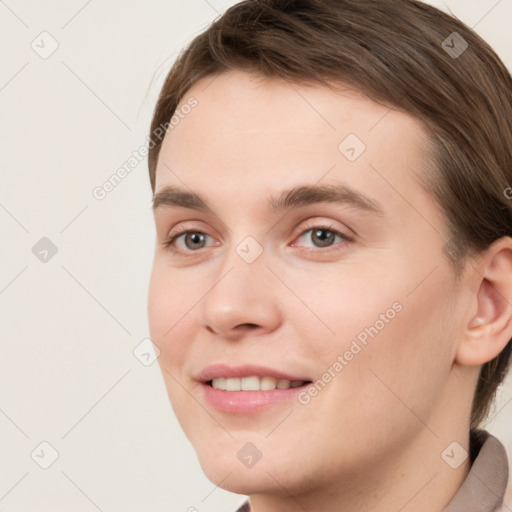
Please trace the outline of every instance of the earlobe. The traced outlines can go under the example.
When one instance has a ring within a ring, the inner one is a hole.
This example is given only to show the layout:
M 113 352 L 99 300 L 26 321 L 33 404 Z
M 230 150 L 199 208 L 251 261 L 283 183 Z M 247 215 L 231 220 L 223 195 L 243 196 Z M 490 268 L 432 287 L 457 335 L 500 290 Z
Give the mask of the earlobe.
M 490 246 L 481 259 L 475 270 L 479 274 L 477 291 L 473 299 L 476 304 L 476 312 L 472 314 L 467 326 L 461 334 L 461 338 L 456 352 L 455 363 L 471 366 L 484 364 L 498 356 L 512 338 L 512 238 L 504 237 Z

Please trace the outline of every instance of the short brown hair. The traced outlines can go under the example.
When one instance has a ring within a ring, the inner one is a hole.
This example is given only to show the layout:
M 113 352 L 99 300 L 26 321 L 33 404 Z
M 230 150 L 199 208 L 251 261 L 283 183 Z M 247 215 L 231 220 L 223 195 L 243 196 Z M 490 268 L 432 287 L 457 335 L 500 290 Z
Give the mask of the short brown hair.
M 468 257 L 477 255 L 497 239 L 512 235 L 512 201 L 506 192 L 512 183 L 512 79 L 506 67 L 488 44 L 460 20 L 417 0 L 245 0 L 231 7 L 191 42 L 178 58 L 167 76 L 155 109 L 150 136 L 153 142 L 148 159 L 151 184 L 154 193 L 156 166 L 162 138 L 155 139 L 154 133 L 172 117 L 188 89 L 200 79 L 234 69 L 295 83 L 315 83 L 332 87 L 335 82 L 354 85 L 374 100 L 413 115 L 423 123 L 430 135 L 428 142 L 431 152 L 421 177 L 424 187 L 440 205 L 450 229 L 451 239 L 442 247 L 458 279 Z M 487 416 L 497 389 L 507 373 L 512 353 L 512 339 L 498 357 L 482 366 L 472 406 L 471 427 L 478 427 Z

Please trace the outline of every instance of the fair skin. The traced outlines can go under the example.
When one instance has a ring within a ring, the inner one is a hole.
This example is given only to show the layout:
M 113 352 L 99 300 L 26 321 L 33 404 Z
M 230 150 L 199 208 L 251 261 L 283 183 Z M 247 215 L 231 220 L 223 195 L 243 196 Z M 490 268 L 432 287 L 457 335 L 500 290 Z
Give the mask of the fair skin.
M 450 237 L 439 207 L 420 185 L 413 172 L 421 168 L 424 131 L 417 119 L 373 102 L 353 88 L 337 93 L 320 86 L 293 85 L 236 71 L 198 81 L 183 98 L 195 97 L 199 104 L 166 135 L 158 159 L 155 193 L 171 186 L 202 196 L 210 211 L 161 204 L 154 210 L 157 240 L 149 289 L 148 313 L 152 340 L 161 350 L 159 362 L 175 414 L 196 451 L 206 476 L 226 490 L 250 496 L 253 512 L 325 511 L 355 512 L 360 510 L 433 512 L 442 511 L 468 474 L 469 459 L 453 470 L 440 455 L 453 440 L 468 450 L 470 407 L 480 365 L 496 356 L 512 336 L 512 240 L 504 237 L 468 266 L 459 282 L 441 249 Z M 195 378 L 208 364 L 261 365 L 317 381 L 347 351 L 358 334 L 372 325 L 397 302 L 403 306 L 355 356 L 305 405 L 295 396 L 255 412 L 237 413 L 216 410 L 205 398 L 205 385 Z M 295 186 L 343 184 L 364 195 L 382 210 L 381 215 L 353 204 L 315 203 L 277 211 L 267 210 L 267 199 Z M 352 162 L 337 148 L 348 134 L 355 134 L 367 148 Z M 263 252 L 250 264 L 235 250 L 249 235 L 259 243 Z M 242 463 L 237 452 L 250 441 L 262 455 L 251 468 Z M 168 236 L 180 231 L 193 232 L 179 237 L 169 249 L 163 246 Z M 323 226 L 333 243 L 321 245 L 321 236 L 313 236 Z

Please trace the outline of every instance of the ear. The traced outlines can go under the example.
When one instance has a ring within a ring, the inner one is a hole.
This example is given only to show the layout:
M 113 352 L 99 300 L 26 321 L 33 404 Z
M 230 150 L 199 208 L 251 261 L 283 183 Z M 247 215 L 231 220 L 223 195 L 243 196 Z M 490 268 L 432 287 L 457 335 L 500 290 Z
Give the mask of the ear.
M 512 337 L 512 237 L 503 237 L 492 244 L 478 259 L 473 268 L 477 277 L 474 289 L 474 294 L 471 298 L 472 310 L 456 351 L 455 362 L 464 365 L 481 365 L 495 358 L 505 347 Z

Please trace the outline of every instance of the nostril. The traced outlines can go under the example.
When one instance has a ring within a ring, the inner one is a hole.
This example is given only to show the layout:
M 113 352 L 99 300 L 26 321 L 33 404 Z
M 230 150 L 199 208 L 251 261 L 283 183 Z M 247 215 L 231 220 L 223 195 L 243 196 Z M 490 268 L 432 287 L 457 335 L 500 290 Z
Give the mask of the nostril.
M 260 327 L 259 325 L 252 323 L 245 323 L 241 324 L 238 324 L 235 328 L 235 330 L 243 331 L 248 330 L 252 330 Z
M 241 331 L 251 331 L 259 328 L 260 326 L 256 324 L 252 323 L 245 323 L 237 326 L 236 330 Z

